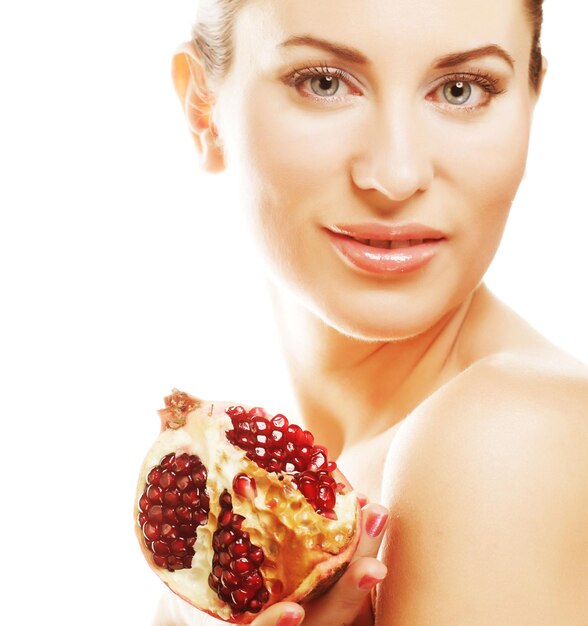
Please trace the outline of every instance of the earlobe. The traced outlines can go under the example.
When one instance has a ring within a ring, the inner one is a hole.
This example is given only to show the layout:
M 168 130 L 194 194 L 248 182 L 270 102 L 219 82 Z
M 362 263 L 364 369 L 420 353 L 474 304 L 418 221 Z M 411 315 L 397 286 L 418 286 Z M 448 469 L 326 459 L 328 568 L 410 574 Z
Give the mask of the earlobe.
M 548 62 L 546 57 L 542 55 L 542 66 L 539 84 L 539 91 L 541 90 L 548 67 Z
M 173 83 L 186 117 L 196 148 L 200 155 L 202 168 L 211 173 L 222 171 L 224 167 L 223 151 L 218 138 L 218 134 L 212 119 L 213 106 L 215 102 L 214 95 L 207 82 L 204 67 L 199 55 L 191 42 L 186 42 L 180 46 L 173 57 L 171 70 Z
M 536 89 L 536 99 L 538 99 L 541 93 L 542 88 L 544 83 L 545 76 L 547 71 L 548 63 L 546 57 L 542 55 L 542 60 L 541 71 L 539 76 L 539 80 Z

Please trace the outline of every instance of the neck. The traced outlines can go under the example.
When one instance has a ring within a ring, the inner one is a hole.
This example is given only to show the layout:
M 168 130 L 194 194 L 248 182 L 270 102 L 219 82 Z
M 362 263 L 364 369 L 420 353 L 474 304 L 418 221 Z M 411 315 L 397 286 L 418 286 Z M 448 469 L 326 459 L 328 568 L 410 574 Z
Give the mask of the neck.
M 461 333 L 479 287 L 459 306 L 448 313 L 433 326 L 417 336 L 397 341 L 368 342 L 341 334 L 303 306 L 283 289 L 270 284 L 270 290 L 280 335 L 294 389 L 294 393 L 303 422 L 331 452 L 334 456 L 364 439 L 374 437 L 394 426 L 437 389 L 468 366 L 459 350 Z

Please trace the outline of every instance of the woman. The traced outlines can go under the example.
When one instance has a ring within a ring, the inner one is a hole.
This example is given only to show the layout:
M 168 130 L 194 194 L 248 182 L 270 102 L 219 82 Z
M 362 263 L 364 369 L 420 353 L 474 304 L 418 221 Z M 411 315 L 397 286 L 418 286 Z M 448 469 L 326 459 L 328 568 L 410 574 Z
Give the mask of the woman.
M 303 420 L 330 449 L 354 487 L 390 510 L 390 522 L 381 533 L 386 508 L 370 503 L 364 510 L 365 530 L 358 557 L 330 593 L 306 607 L 304 624 L 458 625 L 533 624 L 577 626 L 588 622 L 588 369 L 549 343 L 488 290 L 482 279 L 497 249 L 512 202 L 524 172 L 531 121 L 547 66 L 539 48 L 542 0 L 427 0 L 417 3 L 394 0 L 296 0 L 202 0 L 194 41 L 182 47 L 172 63 L 175 84 L 205 171 L 232 170 L 241 186 L 244 208 L 265 261 L 281 335 Z M 304 610 L 284 602 L 257 616 L 255 626 L 299 624 Z M 157 623 L 200 623 L 177 605 Z

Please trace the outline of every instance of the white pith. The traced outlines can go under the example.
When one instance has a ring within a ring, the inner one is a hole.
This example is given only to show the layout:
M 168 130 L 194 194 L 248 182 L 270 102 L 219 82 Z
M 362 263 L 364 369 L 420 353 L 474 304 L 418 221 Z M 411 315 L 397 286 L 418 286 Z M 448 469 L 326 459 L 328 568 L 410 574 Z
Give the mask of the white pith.
M 245 516 L 242 529 L 250 533 L 251 543 L 264 549 L 265 559 L 260 568 L 265 583 L 271 595 L 273 585 L 278 581 L 287 582 L 282 595 L 287 596 L 294 592 L 303 581 L 318 575 L 320 563 L 345 550 L 356 533 L 356 514 L 357 500 L 354 492 L 338 495 L 335 510 L 338 520 L 330 520 L 316 513 L 300 492 L 292 486 L 290 477 L 286 476 L 280 481 L 275 473 L 267 473 L 246 457 L 244 451 L 231 445 L 224 434 L 233 427 L 225 411 L 230 403 L 204 403 L 190 412 L 183 427 L 164 430 L 153 445 L 144 463 L 137 492 L 137 503 L 143 492 L 148 473 L 169 452 L 197 454 L 208 471 L 207 489 L 210 496 L 210 512 L 207 524 L 198 528 L 192 568 L 171 572 L 150 564 L 171 589 L 194 605 L 215 613 L 225 620 L 230 618 L 231 610 L 207 584 L 213 556 L 212 535 L 216 529 L 219 510 L 218 497 L 226 488 L 232 495 L 233 512 Z M 234 493 L 232 489 L 233 478 L 240 473 L 246 473 L 255 479 L 257 490 L 255 500 L 251 501 Z

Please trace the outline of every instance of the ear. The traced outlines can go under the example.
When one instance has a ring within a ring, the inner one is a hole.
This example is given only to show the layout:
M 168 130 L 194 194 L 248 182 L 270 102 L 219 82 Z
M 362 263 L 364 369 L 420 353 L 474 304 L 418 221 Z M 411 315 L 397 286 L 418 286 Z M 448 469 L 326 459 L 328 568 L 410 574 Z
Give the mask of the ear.
M 204 170 L 212 173 L 219 172 L 225 169 L 224 155 L 217 130 L 212 119 L 213 106 L 215 101 L 213 92 L 207 82 L 203 63 L 192 42 L 185 42 L 176 52 L 172 60 L 172 79 L 186 117 L 197 150 L 201 158 L 201 164 Z
M 545 76 L 547 72 L 548 66 L 548 62 L 546 57 L 542 55 L 542 67 L 539 82 L 538 88 L 538 92 L 540 92 L 542 88 L 544 81 Z
M 545 76 L 547 72 L 548 62 L 545 56 L 542 56 L 542 64 L 539 79 L 537 86 L 534 90 L 534 98 L 535 104 L 537 101 L 541 93 L 544 82 Z

